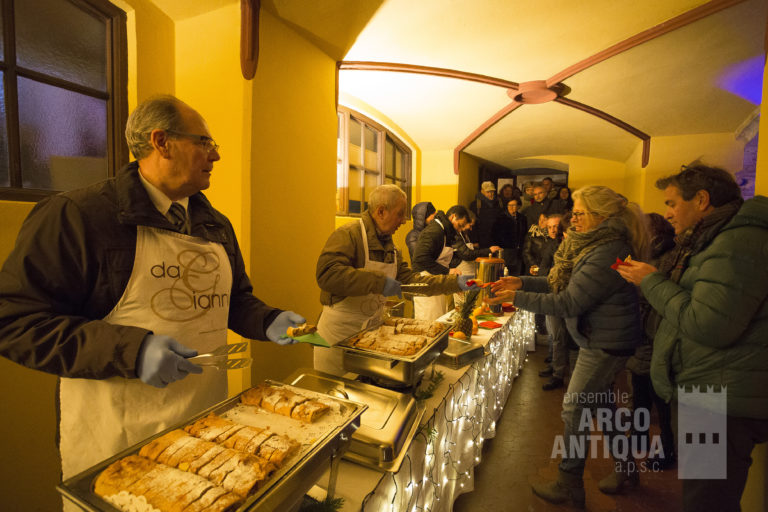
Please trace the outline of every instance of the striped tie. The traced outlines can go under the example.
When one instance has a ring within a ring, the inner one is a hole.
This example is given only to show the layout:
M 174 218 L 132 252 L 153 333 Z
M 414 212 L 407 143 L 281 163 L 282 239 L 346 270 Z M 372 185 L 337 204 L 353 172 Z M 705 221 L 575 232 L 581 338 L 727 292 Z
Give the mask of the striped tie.
M 173 202 L 170 207 L 168 213 L 171 222 L 178 231 L 186 234 L 187 232 L 186 225 L 187 227 L 187 216 L 185 208 L 179 203 Z

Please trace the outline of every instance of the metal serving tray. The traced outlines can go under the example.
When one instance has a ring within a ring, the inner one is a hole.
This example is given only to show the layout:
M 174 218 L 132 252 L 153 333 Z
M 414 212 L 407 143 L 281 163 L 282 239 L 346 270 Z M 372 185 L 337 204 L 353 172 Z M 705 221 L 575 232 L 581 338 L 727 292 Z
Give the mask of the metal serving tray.
M 450 337 L 448 345 L 438 358 L 436 363 L 453 369 L 457 369 L 472 363 L 476 360 L 483 358 L 486 354 L 484 346 L 480 343 L 457 339 Z
M 368 406 L 342 398 L 324 395 L 322 400 L 331 400 L 339 403 L 342 411 L 342 420 L 328 431 L 326 435 L 318 437 L 309 445 L 302 445 L 298 454 L 291 457 L 283 467 L 270 477 L 263 487 L 247 498 L 236 512 L 264 512 L 289 509 L 301 500 L 303 496 L 323 474 L 329 465 L 338 462 L 342 453 L 348 448 L 353 433 L 360 425 L 360 418 Z M 190 418 L 150 437 L 71 478 L 58 485 L 57 490 L 84 510 L 92 512 L 121 512 L 119 510 L 96 494 L 93 490 L 95 479 L 109 465 L 121 458 L 138 453 L 141 447 L 153 440 L 171 431 L 185 426 L 211 413 L 225 415 L 240 404 L 240 393 L 238 395 L 213 406 Z M 289 388 L 286 384 L 265 380 L 267 384 Z M 290 435 L 290 432 L 276 431 L 277 433 Z M 332 468 L 332 478 L 336 475 Z
M 371 377 L 384 379 L 393 383 L 411 387 L 416 384 L 427 366 L 436 359 L 447 346 L 450 326 L 446 326 L 438 335 L 428 341 L 420 351 L 411 356 L 400 356 L 349 346 L 350 340 L 358 334 L 379 328 L 377 327 L 366 329 L 340 342 L 336 347 L 344 351 L 342 361 L 345 370 Z
M 343 454 L 344 458 L 374 469 L 394 472 L 398 471 L 413 438 L 420 425 L 425 409 L 410 395 L 331 375 L 311 369 L 299 369 L 286 380 L 292 385 L 334 396 L 342 396 L 351 400 L 367 404 L 368 408 L 361 417 L 361 425 L 353 435 L 349 449 Z

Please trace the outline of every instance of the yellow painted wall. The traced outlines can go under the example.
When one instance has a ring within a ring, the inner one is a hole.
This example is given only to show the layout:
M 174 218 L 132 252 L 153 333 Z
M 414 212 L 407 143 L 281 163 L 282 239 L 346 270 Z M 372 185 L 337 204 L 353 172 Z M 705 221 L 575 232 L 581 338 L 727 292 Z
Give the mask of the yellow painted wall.
M 625 164 L 620 162 L 577 155 L 541 155 L 530 158 L 558 161 L 567 164 L 569 170 L 568 183 L 572 191 L 584 186 L 599 184 L 607 186 L 620 193 L 627 194 L 625 187 Z
M 335 61 L 303 39 L 266 11 L 261 11 L 259 68 L 253 83 L 251 159 L 251 235 L 250 248 L 251 276 L 257 296 L 274 306 L 297 311 L 311 321 L 316 321 L 321 309 L 315 275 L 317 257 L 335 223 L 336 145 Z M 299 366 L 311 366 L 311 348 L 303 345 L 283 347 L 270 343 L 257 345 L 253 378 L 283 378 Z
M 445 211 L 458 202 L 459 178 L 453 171 L 453 149 L 435 151 L 422 151 L 421 182 L 420 193 L 421 201 L 429 201 L 439 210 Z
M 633 199 L 639 202 L 644 211 L 662 213 L 664 212 L 663 198 L 659 190 L 655 188 L 656 179 L 679 172 L 680 166 L 699 159 L 705 164 L 721 167 L 733 173 L 741 169 L 745 142 L 737 140 L 733 133 L 717 133 L 667 137 L 652 137 L 649 165 L 644 169 L 639 167 L 640 158 L 637 152 L 627 162 L 627 184 L 643 187 L 640 192 L 632 191 Z
M 475 200 L 476 195 L 479 189 L 479 174 L 481 161 L 469 154 L 461 153 L 459 160 L 459 171 L 457 193 L 457 203 L 465 206 L 469 206 L 471 202 Z
M 0 436 L 2 448 L 0 452 L 0 507 L 4 510 L 54 510 L 62 505 L 55 487 L 60 478 L 60 465 L 58 461 L 55 443 L 56 423 L 54 398 L 57 377 L 23 367 L 0 357 L 0 413 L 5 420 L 0 423 Z M 16 236 L 23 221 L 33 207 L 33 203 L 1 201 L 0 208 L 0 262 L 5 261 L 15 243 Z

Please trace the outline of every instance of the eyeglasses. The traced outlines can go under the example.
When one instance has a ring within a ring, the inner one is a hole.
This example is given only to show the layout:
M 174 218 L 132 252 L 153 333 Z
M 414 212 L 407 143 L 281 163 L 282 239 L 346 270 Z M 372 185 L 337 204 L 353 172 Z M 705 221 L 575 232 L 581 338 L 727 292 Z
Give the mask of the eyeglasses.
M 220 147 L 212 138 L 208 136 L 188 133 L 171 130 L 165 130 L 167 133 L 192 139 L 194 140 L 194 143 L 202 147 L 209 152 L 214 151 L 218 151 Z

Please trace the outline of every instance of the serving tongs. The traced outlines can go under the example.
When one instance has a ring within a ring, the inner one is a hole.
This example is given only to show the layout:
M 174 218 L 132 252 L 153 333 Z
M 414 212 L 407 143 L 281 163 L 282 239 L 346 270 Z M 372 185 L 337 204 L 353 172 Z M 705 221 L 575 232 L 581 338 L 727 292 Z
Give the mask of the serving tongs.
M 244 352 L 249 346 L 249 342 L 241 342 L 239 343 L 222 345 L 211 351 L 188 359 L 192 363 L 203 366 L 213 366 L 220 370 L 232 370 L 246 368 L 251 366 L 253 360 L 250 358 L 236 358 L 230 359 L 228 355 Z

